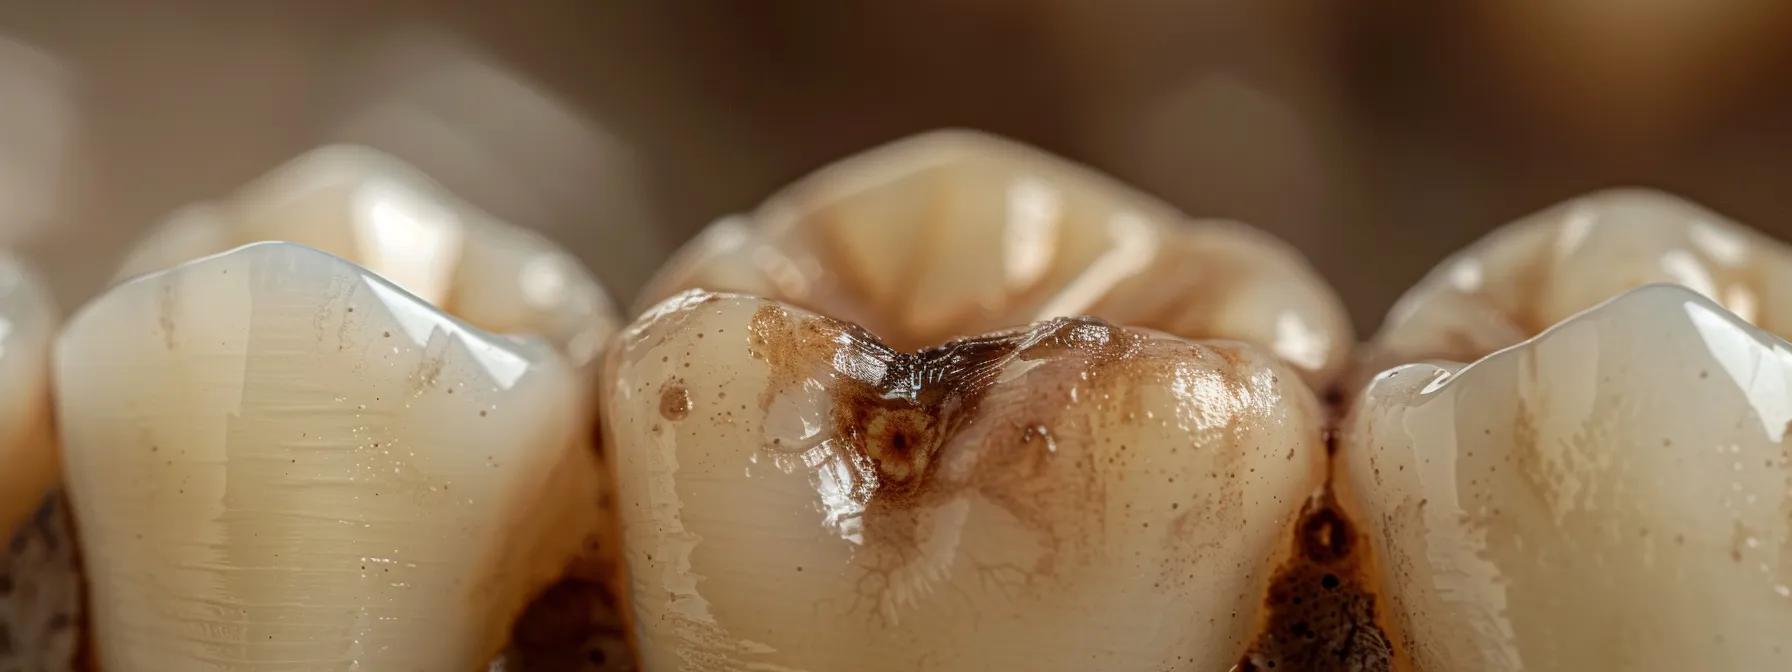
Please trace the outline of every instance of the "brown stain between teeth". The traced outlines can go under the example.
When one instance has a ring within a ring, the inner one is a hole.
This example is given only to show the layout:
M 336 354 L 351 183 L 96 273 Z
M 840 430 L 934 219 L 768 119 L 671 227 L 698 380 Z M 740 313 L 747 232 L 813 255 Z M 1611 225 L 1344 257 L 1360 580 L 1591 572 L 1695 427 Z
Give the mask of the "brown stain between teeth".
M 1405 669 L 1380 612 L 1371 546 L 1340 504 L 1332 480 L 1331 467 L 1322 491 L 1303 506 L 1292 533 L 1285 559 L 1272 576 L 1264 599 L 1263 614 L 1255 636 L 1231 672 L 1388 672 Z M 1335 432 L 1328 432 L 1325 443 L 1329 463 L 1339 459 Z

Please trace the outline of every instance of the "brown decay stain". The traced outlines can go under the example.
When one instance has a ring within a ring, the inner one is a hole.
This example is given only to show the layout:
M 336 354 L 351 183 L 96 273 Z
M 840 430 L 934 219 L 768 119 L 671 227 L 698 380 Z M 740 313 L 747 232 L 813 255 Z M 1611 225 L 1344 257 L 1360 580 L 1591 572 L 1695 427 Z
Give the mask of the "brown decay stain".
M 93 660 L 84 576 L 79 573 L 81 554 L 65 494 L 59 489 L 47 493 L 34 514 L 8 533 L 9 541 L 0 551 L 0 668 L 10 664 L 24 665 L 21 669 L 65 669 L 84 672 L 97 668 Z M 42 590 L 64 579 L 74 581 L 74 611 L 38 611 Z M 30 557 L 34 551 L 50 557 Z
M 1304 506 L 1295 526 L 1288 556 L 1272 577 L 1264 601 L 1263 617 L 1256 634 L 1234 669 L 1238 672 L 1390 672 L 1395 669 L 1396 654 L 1387 630 L 1381 623 L 1369 547 L 1336 499 L 1329 476 L 1323 491 Z M 1331 431 L 1326 437 L 1328 456 L 1337 454 Z
M 688 391 L 678 379 L 668 382 L 661 387 L 659 410 L 662 417 L 671 421 L 678 421 L 687 417 L 692 407 L 691 400 Z
M 596 506 L 601 512 L 602 525 L 584 544 L 562 577 L 532 599 L 513 623 L 509 644 L 487 668 L 487 672 L 631 672 L 637 669 L 638 657 L 628 636 L 631 612 L 619 588 L 628 585 L 623 564 L 617 561 L 621 542 L 620 521 L 614 513 L 616 507 L 614 486 L 602 487 Z M 593 423 L 591 447 L 607 485 L 615 483 L 614 465 L 603 448 L 606 444 L 602 423 Z
M 568 577 L 551 587 L 534 601 L 514 624 L 510 647 L 488 668 L 493 671 L 518 670 L 533 672 L 623 672 L 636 670 L 636 663 L 618 607 L 619 600 L 603 582 Z
M 853 467 L 849 493 L 858 506 L 863 542 L 859 564 L 870 572 L 860 586 L 874 598 L 883 597 L 903 572 L 921 560 L 936 510 L 961 496 L 976 495 L 1005 511 L 1035 534 L 1045 549 L 1032 567 L 978 568 L 1005 582 L 1024 582 L 1054 570 L 1059 550 L 1070 541 L 1099 531 L 1059 529 L 1103 517 L 1089 512 L 1102 501 L 1100 469 L 1092 456 L 1070 458 L 1054 451 L 1062 437 L 1087 431 L 1061 416 L 1070 404 L 1068 381 L 1057 387 L 1029 387 L 1027 396 L 986 413 L 978 412 L 1005 365 L 1017 361 L 1066 359 L 1086 376 L 1091 390 L 1108 381 L 1119 397 L 1135 371 L 1117 367 L 1138 361 L 1145 337 L 1091 318 L 1059 319 L 1021 329 L 951 342 L 910 353 L 894 350 L 857 326 L 821 317 L 797 318 L 780 305 L 768 302 L 755 311 L 749 331 L 749 352 L 769 365 L 770 378 L 758 401 L 762 410 L 812 379 L 821 383 L 831 400 L 831 438 L 838 444 L 834 457 Z M 941 468 L 959 451 L 974 451 L 975 465 L 944 474 Z M 1062 468 L 1049 467 L 1053 459 L 1082 460 Z

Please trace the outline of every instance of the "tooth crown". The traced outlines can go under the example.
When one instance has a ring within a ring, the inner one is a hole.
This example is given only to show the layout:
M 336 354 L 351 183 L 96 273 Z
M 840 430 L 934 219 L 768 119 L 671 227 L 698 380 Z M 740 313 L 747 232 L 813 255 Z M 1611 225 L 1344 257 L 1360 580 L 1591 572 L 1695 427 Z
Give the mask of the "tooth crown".
M 656 307 L 623 334 L 608 363 L 604 390 L 608 444 L 613 446 L 636 626 L 645 670 L 948 670 L 1225 669 L 1241 649 L 1274 554 L 1299 503 L 1316 489 L 1323 471 L 1319 407 L 1293 372 L 1245 345 L 1201 345 L 1088 320 L 1060 320 L 911 353 L 900 353 L 854 327 L 765 300 L 691 291 Z
M 1339 482 L 1362 507 L 1381 563 L 1390 613 L 1417 670 L 1766 670 L 1792 667 L 1792 463 L 1787 432 L 1792 419 L 1792 348 L 1683 287 L 1652 286 L 1627 294 L 1472 366 L 1416 364 L 1385 372 L 1367 390 L 1347 424 Z
M 1676 283 L 1702 293 L 1747 320 L 1781 335 L 1792 331 L 1792 249 L 1706 209 L 1664 193 L 1625 188 L 1584 196 L 1509 224 L 1445 261 L 1398 302 L 1370 347 L 1366 375 L 1402 363 L 1432 359 L 1470 361 L 1535 334 L 1553 324 L 1624 291 L 1650 283 Z
M 341 256 L 373 271 L 447 312 L 492 332 L 541 334 L 576 364 L 590 363 L 616 327 L 611 306 L 596 282 L 575 258 L 533 232 L 503 224 L 452 195 L 414 168 L 376 150 L 355 146 L 330 146 L 300 156 L 224 200 L 185 207 L 141 241 L 119 271 L 122 279 L 255 242 L 273 240 L 296 242 Z
M 1334 293 L 1290 247 L 1266 235 L 1226 221 L 1192 222 L 1163 203 L 1077 165 L 1024 146 L 972 132 L 942 131 L 899 141 L 829 166 L 768 199 L 750 218 L 731 218 L 715 224 L 671 261 L 642 295 L 649 305 L 690 287 L 770 297 L 866 326 L 900 348 L 911 349 L 1055 317 L 1087 314 L 1191 338 L 1234 338 L 1267 346 L 1318 386 L 1338 371 L 1355 337 Z
M 568 399 L 580 394 L 582 383 L 544 343 L 486 336 L 347 262 L 297 245 L 265 243 L 146 276 L 116 288 L 80 312 L 60 339 L 55 358 L 68 478 L 86 556 L 98 660 L 105 669 L 467 669 L 483 663 L 502 643 L 509 623 L 529 595 L 557 573 L 590 526 L 591 465 Z

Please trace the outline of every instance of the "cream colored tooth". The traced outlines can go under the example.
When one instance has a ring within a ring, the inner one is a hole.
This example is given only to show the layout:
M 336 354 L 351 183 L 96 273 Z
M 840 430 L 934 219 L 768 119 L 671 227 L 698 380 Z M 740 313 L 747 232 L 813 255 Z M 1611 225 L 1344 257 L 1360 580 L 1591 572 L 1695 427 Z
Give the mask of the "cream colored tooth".
M 1297 512 L 1323 478 L 1322 410 L 1294 371 L 1247 344 L 1196 344 L 1163 334 L 1116 327 L 1091 319 L 1061 319 L 909 353 L 898 352 L 859 328 L 768 300 L 692 290 L 657 306 L 620 336 L 605 368 L 606 437 L 614 455 L 636 630 L 644 669 L 669 671 L 1220 670 L 1235 663 L 1255 625 L 1269 571 Z
M 1336 295 L 1289 246 L 1265 234 L 1228 222 L 1193 220 L 1152 198 L 1075 164 L 1028 147 L 970 131 L 938 131 L 895 142 L 829 166 L 771 197 L 750 216 L 726 219 L 713 226 L 664 268 L 642 296 L 648 305 L 687 288 L 742 292 L 773 298 L 865 325 L 900 348 L 914 348 L 1060 316 L 1091 314 L 1121 324 L 1154 328 L 1188 338 L 1237 338 L 1268 347 L 1299 370 L 1310 385 L 1323 386 L 1339 371 L 1355 339 Z
M 1634 188 L 1598 192 L 1548 209 L 1501 228 L 1443 262 L 1398 302 L 1369 348 L 1362 371 L 1364 377 L 1389 366 L 1428 359 L 1469 361 L 1524 339 L 1569 316 L 1624 291 L 1650 283 L 1679 283 L 1711 298 L 1735 313 L 1779 335 L 1792 332 L 1792 249 L 1706 209 L 1664 193 Z
M 617 326 L 612 307 L 594 279 L 569 253 L 534 233 L 503 224 L 456 198 L 418 171 L 392 157 L 362 146 L 329 146 L 302 155 L 222 200 L 183 208 L 140 242 L 123 266 L 119 277 L 130 277 L 259 240 L 289 240 L 322 249 L 366 267 L 448 313 L 490 332 L 544 336 L 575 366 L 586 385 L 595 384 L 597 354 Z M 614 539 L 605 539 L 576 567 L 574 581 L 602 581 L 614 570 Z M 583 396 L 561 400 L 578 411 L 578 431 L 594 435 L 595 401 Z M 543 643 L 544 632 L 519 633 L 518 645 Z M 559 651 L 509 651 L 520 656 L 559 655 Z M 564 585 L 553 595 L 594 592 Z M 564 631 L 568 625 L 557 623 L 541 630 Z M 521 626 L 532 627 L 542 618 L 531 618 Z
M 1382 373 L 1365 392 L 1344 428 L 1339 477 L 1376 547 L 1388 616 L 1416 671 L 1743 670 L 1792 669 L 1792 468 L 1788 432 L 1792 417 L 1792 347 L 1685 287 L 1658 285 L 1632 291 L 1559 324 L 1534 339 L 1466 366 L 1413 364 Z
M 33 271 L 10 254 L 0 253 L 0 545 L 0 625 L 0 669 L 39 670 L 69 669 L 74 657 L 76 630 L 70 626 L 79 619 L 79 584 L 74 569 L 73 546 L 59 494 L 54 491 L 60 471 L 53 437 L 49 379 L 49 352 L 58 319 L 52 299 Z
M 347 261 L 290 243 L 262 243 L 146 275 L 112 289 L 75 316 L 57 342 L 54 369 L 68 487 L 85 551 L 96 659 L 108 671 L 187 669 L 471 669 L 484 664 L 504 642 L 510 622 L 530 596 L 558 575 L 596 525 L 596 471 L 581 408 L 586 382 L 547 341 L 489 335 Z
M 324 250 L 371 269 L 428 302 L 482 328 L 501 333 L 537 332 L 557 345 L 575 363 L 591 362 L 616 326 L 611 306 L 596 282 L 574 257 L 532 232 L 503 224 L 453 196 L 415 169 L 387 155 L 360 146 L 328 146 L 300 156 L 222 201 L 182 208 L 133 248 L 118 277 L 130 277 L 257 241 L 286 240 Z

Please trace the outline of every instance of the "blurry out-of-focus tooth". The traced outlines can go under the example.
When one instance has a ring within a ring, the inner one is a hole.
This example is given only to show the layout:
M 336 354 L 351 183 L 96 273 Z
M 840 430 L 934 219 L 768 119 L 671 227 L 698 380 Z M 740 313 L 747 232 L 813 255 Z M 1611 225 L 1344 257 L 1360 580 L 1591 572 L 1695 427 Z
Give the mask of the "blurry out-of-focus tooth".
M 67 485 L 84 547 L 96 659 L 108 671 L 226 668 L 240 670 L 320 668 L 467 670 L 483 665 L 505 641 L 508 626 L 529 597 L 557 577 L 597 525 L 596 468 L 577 399 L 584 399 L 586 380 L 542 339 L 490 336 L 352 263 L 298 245 L 264 242 L 145 275 L 114 288 L 77 314 L 57 342 L 54 365 Z
M 1293 249 L 1268 235 L 1231 222 L 1194 221 L 1159 201 L 1085 168 L 1023 145 L 972 132 L 941 130 L 892 143 L 828 166 L 770 198 L 749 216 L 722 220 L 679 253 L 646 289 L 640 309 L 690 287 L 766 296 L 866 326 L 898 348 L 913 349 L 1060 316 L 1089 314 L 1120 324 L 1157 329 L 1188 338 L 1233 338 L 1270 348 L 1317 388 L 1326 386 L 1343 365 L 1355 338 L 1338 298 Z
M 30 515 L 54 485 L 59 471 L 52 436 L 52 419 L 49 402 L 49 353 L 58 320 L 53 302 L 34 272 L 10 255 L 0 253 L 0 537 Z
M 765 299 L 692 291 L 667 300 L 623 332 L 606 361 L 603 390 L 607 444 L 612 447 L 636 628 L 645 670 L 680 671 L 1222 670 L 1235 663 L 1257 622 L 1266 583 L 1296 514 L 1324 479 L 1323 412 L 1292 368 L 1241 342 L 1204 344 L 1084 318 L 1061 319 L 903 353 L 856 327 Z
M 1792 344 L 1754 327 L 1703 295 L 1680 286 L 1658 285 L 1631 291 L 1545 331 L 1534 339 L 1471 364 L 1411 364 L 1383 373 L 1363 392 L 1342 432 L 1338 482 L 1375 548 L 1388 618 L 1417 672 L 1596 670 L 1792 670 L 1792 458 Z
M 483 329 L 503 333 L 534 332 L 552 341 L 576 364 L 590 363 L 616 326 L 609 301 L 597 283 L 573 256 L 533 232 L 504 224 L 455 197 L 420 172 L 389 155 L 359 146 L 328 146 L 300 156 L 222 201 L 193 205 L 179 211 L 137 244 L 120 269 L 121 279 L 258 241 L 275 240 L 295 242 L 332 253 L 376 272 L 420 298 Z
M 1571 315 L 1635 287 L 1653 283 L 1681 284 L 1706 296 L 1737 315 L 1777 334 L 1792 334 L 1792 249 L 1701 207 L 1667 194 L 1642 189 L 1622 189 L 1596 193 L 1553 207 L 1507 225 L 1446 260 L 1400 300 L 1369 347 L 1361 370 L 1363 379 L 1389 366 L 1430 359 L 1470 361 L 1533 335 Z
M 74 656 L 79 605 L 79 584 L 74 565 L 73 543 L 56 484 L 61 471 L 53 438 L 49 372 L 50 349 L 58 319 L 52 300 L 35 273 L 9 254 L 0 254 L 0 669 L 67 670 Z

